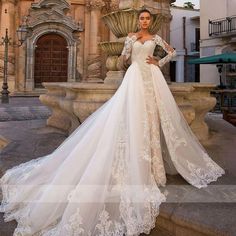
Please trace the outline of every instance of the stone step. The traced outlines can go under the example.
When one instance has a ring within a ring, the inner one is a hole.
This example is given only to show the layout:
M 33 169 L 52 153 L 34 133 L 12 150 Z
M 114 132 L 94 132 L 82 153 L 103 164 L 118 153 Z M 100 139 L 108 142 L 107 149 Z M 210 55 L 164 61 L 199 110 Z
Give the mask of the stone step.
M 175 236 L 169 232 L 165 229 L 159 226 L 156 226 L 151 232 L 149 235 L 150 236 Z M 139 236 L 147 236 L 146 234 L 142 234 Z
M 164 230 L 165 234 L 169 236 L 236 236 L 231 229 L 226 227 L 223 225 L 219 224 L 219 217 L 206 217 L 209 216 L 214 216 L 214 212 L 215 206 L 209 207 L 202 207 L 201 203 L 199 203 L 200 211 L 194 210 L 195 207 L 197 209 L 196 203 L 190 205 L 185 208 L 192 211 L 186 211 L 183 206 L 179 208 L 180 205 L 177 202 L 174 207 L 170 206 L 162 208 L 156 222 L 156 228 L 152 231 L 151 236 L 158 235 L 157 233 L 159 228 Z M 225 215 L 229 212 L 226 212 L 232 208 L 229 206 L 228 210 L 226 211 L 222 210 L 222 212 L 218 213 L 219 208 L 216 210 L 218 215 L 220 213 L 220 219 L 230 217 Z M 228 221 L 224 221 L 230 224 L 234 221 L 232 220 Z M 222 209 L 226 208 L 222 205 Z M 203 218 L 199 221 L 199 217 Z M 233 204 L 232 210 L 235 206 Z M 205 215 L 201 213 L 204 211 Z M 178 213 L 175 212 L 178 211 Z
M 15 91 L 10 94 L 10 96 L 19 97 L 25 96 L 24 97 L 38 96 L 38 98 L 41 94 L 45 94 L 47 91 L 47 90 L 42 88 L 43 89 L 36 89 L 38 90 L 23 92 L 25 91 Z

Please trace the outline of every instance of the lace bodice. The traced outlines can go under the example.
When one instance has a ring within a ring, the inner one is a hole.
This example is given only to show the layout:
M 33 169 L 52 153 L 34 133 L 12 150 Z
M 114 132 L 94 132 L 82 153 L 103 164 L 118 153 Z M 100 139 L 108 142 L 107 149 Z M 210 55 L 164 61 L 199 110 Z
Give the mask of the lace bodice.
M 151 55 L 153 55 L 154 50 L 156 46 L 157 45 L 161 46 L 167 53 L 167 55 L 159 61 L 159 66 L 161 67 L 168 62 L 176 55 L 176 51 L 166 42 L 158 35 L 156 33 L 151 40 L 147 40 L 143 43 L 137 40 L 137 39 L 136 35 L 130 36 L 132 37 L 127 36 L 125 42 L 124 48 L 122 52 L 122 55 L 126 56 L 126 60 L 127 59 L 131 56 L 132 63 L 133 62 L 145 62 L 147 57 Z

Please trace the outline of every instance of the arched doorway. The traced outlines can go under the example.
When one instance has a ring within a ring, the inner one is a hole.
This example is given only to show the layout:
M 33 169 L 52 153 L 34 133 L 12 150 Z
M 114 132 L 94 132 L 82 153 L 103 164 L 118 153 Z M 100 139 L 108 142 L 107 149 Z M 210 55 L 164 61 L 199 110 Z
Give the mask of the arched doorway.
M 51 33 L 52 34 L 47 34 L 40 37 L 36 43 L 35 56 L 34 76 L 35 88 L 41 88 L 43 82 L 66 82 L 68 75 L 68 51 L 66 39 L 59 35 Z

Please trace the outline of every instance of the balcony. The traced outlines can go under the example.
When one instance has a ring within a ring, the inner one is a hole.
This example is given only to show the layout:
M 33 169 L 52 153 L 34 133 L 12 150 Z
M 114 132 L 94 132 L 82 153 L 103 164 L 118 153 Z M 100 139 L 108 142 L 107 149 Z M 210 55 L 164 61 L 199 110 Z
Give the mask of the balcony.
M 236 16 L 230 16 L 232 17 L 228 17 L 214 20 L 209 20 L 208 30 L 209 34 L 209 36 L 221 36 L 234 33 L 236 32 Z

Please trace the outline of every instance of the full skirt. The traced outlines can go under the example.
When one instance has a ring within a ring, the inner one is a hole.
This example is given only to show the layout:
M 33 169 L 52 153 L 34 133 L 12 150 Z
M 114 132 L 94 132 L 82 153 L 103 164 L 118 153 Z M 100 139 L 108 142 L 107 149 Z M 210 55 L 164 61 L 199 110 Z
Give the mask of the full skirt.
M 166 174 L 179 174 L 192 185 L 198 188 L 205 187 L 224 173 L 224 170 L 211 159 L 192 132 L 179 109 L 159 68 L 153 65 L 148 65 L 143 69 L 134 61 L 127 71 L 122 83 L 112 98 L 103 105 L 95 112 L 78 128 L 50 155 L 27 162 L 8 170 L 0 181 L 3 194 L 3 199 L 0 211 L 4 212 L 6 222 L 15 219 L 18 223 L 13 236 L 25 235 L 62 236 L 97 235 L 108 236 L 138 235 L 142 233 L 148 234 L 155 225 L 156 218 L 159 212 L 159 205 L 167 198 L 160 190 L 160 186 L 166 186 Z

